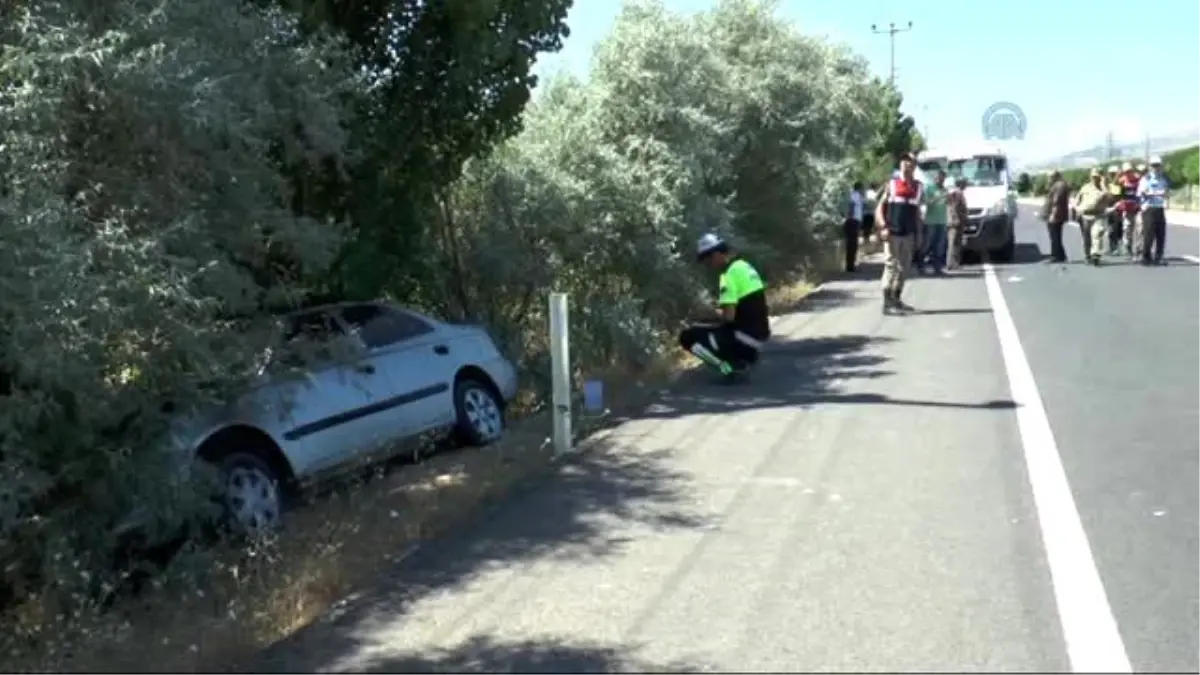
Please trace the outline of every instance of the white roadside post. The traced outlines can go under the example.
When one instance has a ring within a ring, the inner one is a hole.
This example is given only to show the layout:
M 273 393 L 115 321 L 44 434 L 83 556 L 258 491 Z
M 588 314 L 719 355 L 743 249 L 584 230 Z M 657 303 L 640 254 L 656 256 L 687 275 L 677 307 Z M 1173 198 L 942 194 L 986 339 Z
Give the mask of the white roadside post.
M 549 323 L 551 354 L 553 441 L 556 453 L 564 453 L 572 450 L 571 407 L 571 387 L 569 345 L 569 328 L 567 295 L 563 293 L 551 293 L 549 297 Z

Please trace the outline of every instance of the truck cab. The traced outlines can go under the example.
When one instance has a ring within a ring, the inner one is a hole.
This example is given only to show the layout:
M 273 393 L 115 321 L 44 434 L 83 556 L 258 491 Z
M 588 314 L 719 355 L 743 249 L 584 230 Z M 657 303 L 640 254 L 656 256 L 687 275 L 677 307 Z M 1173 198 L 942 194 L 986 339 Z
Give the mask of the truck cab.
M 1000 149 L 981 149 L 953 152 L 923 151 L 918 159 L 918 172 L 921 180 L 932 180 L 938 170 L 946 171 L 948 184 L 963 178 L 967 181 L 965 193 L 968 209 L 968 221 L 963 228 L 963 251 L 986 255 L 995 262 L 1007 262 L 1012 260 L 1015 249 L 1015 223 L 1018 212 L 1015 185 L 1009 171 L 1006 154 Z

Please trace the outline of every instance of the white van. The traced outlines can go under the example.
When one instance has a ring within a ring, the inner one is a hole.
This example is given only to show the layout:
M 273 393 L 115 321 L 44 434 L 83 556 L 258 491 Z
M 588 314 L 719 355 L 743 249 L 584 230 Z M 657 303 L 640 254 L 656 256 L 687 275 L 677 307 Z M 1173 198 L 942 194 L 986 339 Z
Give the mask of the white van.
M 1010 175 L 1006 154 L 999 147 L 965 149 L 951 152 L 934 150 L 920 152 L 918 159 L 918 175 L 922 181 L 931 181 L 938 170 L 946 170 L 948 187 L 959 178 L 967 179 L 966 196 L 969 220 L 964 229 L 964 251 L 988 255 L 991 260 L 998 262 L 1011 262 L 1015 249 L 1015 222 L 1018 212 L 1014 182 Z

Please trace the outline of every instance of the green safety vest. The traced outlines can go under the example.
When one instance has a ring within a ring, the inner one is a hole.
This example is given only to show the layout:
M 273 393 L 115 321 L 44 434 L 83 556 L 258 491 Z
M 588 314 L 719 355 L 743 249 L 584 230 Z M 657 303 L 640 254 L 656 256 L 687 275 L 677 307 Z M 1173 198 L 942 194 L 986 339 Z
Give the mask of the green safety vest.
M 765 289 L 765 285 L 756 269 L 746 261 L 739 258 L 734 260 L 720 276 L 719 287 L 719 304 L 723 306 L 738 304 L 742 299 L 751 294 Z

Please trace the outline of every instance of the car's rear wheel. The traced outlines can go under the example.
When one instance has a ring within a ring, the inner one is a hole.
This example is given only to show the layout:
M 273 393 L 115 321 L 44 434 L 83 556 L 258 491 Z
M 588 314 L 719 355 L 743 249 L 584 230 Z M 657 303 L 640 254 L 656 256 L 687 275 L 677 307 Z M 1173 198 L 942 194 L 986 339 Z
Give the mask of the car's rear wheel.
M 487 445 L 499 439 L 503 434 L 505 427 L 504 408 L 493 387 L 474 378 L 465 378 L 458 381 L 455 386 L 454 397 L 456 417 L 456 434 L 462 443 L 469 445 L 478 446 Z

